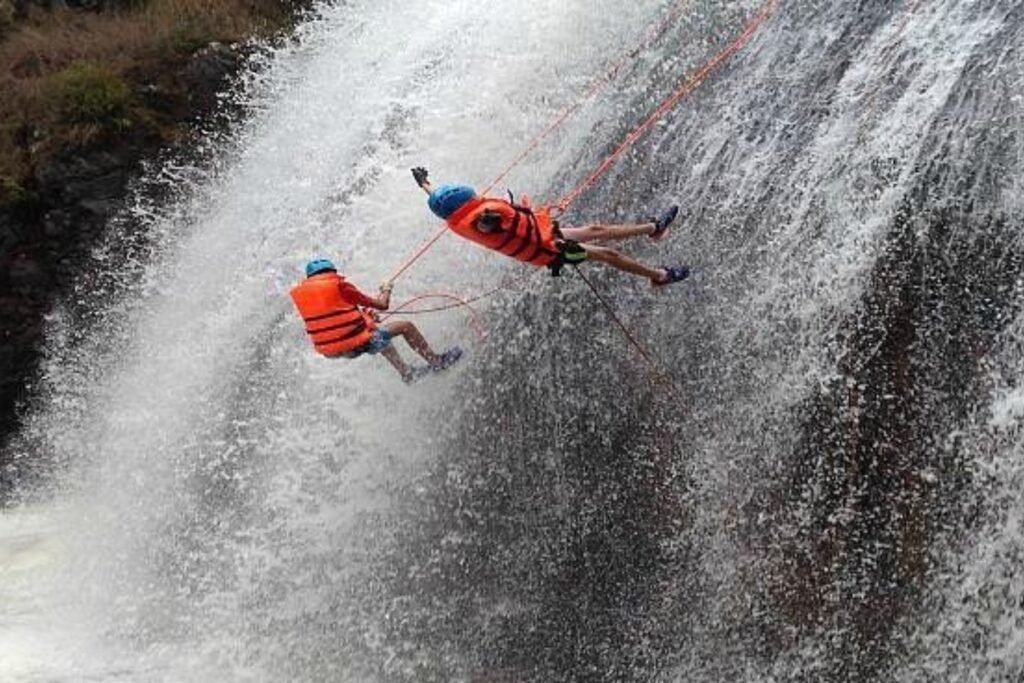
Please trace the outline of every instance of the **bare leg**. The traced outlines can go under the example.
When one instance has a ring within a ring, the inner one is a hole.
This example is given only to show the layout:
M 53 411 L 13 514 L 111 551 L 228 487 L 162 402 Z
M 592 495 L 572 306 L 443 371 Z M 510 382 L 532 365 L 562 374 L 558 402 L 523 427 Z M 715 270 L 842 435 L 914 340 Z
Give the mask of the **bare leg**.
M 619 240 L 646 235 L 651 235 L 657 229 L 653 222 L 640 224 L 620 225 L 604 225 L 598 224 L 579 227 L 561 227 L 561 234 L 567 239 L 582 243 L 603 240 Z
M 409 375 L 410 369 L 393 346 L 389 346 L 380 353 L 399 373 L 404 379 Z
M 655 283 L 664 283 L 668 277 L 664 268 L 653 268 L 628 257 L 613 249 L 591 245 L 581 245 L 588 255 L 588 259 L 605 263 L 622 271 L 646 277 Z
M 431 348 L 416 326 L 412 323 L 408 321 L 403 320 L 385 323 L 382 327 L 394 336 L 399 336 L 403 337 L 412 349 L 431 365 L 436 365 L 441 362 L 440 357 Z

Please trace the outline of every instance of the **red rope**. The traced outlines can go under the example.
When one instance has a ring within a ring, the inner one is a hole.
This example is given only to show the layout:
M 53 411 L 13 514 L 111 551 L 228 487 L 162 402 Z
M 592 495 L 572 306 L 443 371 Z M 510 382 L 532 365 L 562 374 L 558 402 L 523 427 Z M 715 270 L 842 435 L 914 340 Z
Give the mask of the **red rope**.
M 529 271 L 524 275 L 479 294 L 471 297 L 465 298 L 446 292 L 427 292 L 414 297 L 408 300 L 381 316 L 384 320 L 400 313 L 406 316 L 427 314 L 446 311 L 462 307 L 466 308 L 470 311 L 473 322 L 477 329 L 478 336 L 484 337 L 483 329 L 480 323 L 478 314 L 472 305 L 501 291 L 516 287 L 532 275 L 534 271 Z M 420 301 L 437 298 L 446 299 L 456 302 L 451 304 L 421 309 L 406 310 L 412 305 Z
M 760 13 L 751 20 L 739 36 L 671 94 L 650 116 L 628 135 L 612 154 L 605 158 L 597 169 L 558 202 L 557 208 L 565 210 L 608 171 L 618 159 L 686 96 L 692 92 L 719 66 L 747 45 L 753 36 L 776 8 L 779 0 L 767 0 Z M 614 309 L 585 275 L 578 269 L 575 269 L 623 333 L 630 345 L 634 347 L 657 377 L 681 398 L 681 389 L 657 363 L 616 314 Z M 499 286 L 479 295 L 466 299 L 442 292 L 422 294 L 402 304 L 387 316 L 400 312 L 413 303 L 430 298 L 454 299 L 457 303 L 444 306 L 405 312 L 406 316 L 447 310 L 462 306 L 471 310 L 474 322 L 478 325 L 478 317 L 471 304 L 504 289 L 511 288 L 524 278 Z M 569 108 L 535 139 L 484 191 L 489 191 L 514 168 L 548 135 L 556 129 L 590 97 L 606 84 L 599 79 L 596 88 L 592 87 L 578 102 Z M 408 259 L 390 279 L 394 280 L 403 273 L 435 244 L 448 229 L 443 226 L 437 234 Z M 625 61 L 620 59 L 606 78 L 610 80 Z M 659 35 L 667 25 L 667 20 L 659 28 Z M 626 58 L 635 58 L 635 53 L 627 53 Z
M 643 48 L 661 37 L 668 27 L 679 15 L 688 0 L 680 0 L 676 7 L 651 31 L 647 32 L 636 46 L 623 54 L 621 58 L 602 76 L 595 78 L 584 94 L 568 107 L 546 128 L 531 141 L 511 162 L 480 194 L 485 195 L 502 180 L 539 146 L 541 142 L 561 126 L 582 107 L 584 103 L 612 82 L 622 67 L 630 61 L 635 60 Z M 402 265 L 388 280 L 393 282 L 416 263 L 441 237 L 446 231 L 446 227 L 442 227 L 433 237 L 411 256 L 404 261 Z
M 685 97 L 698 87 L 715 69 L 744 47 L 775 9 L 779 0 L 768 0 L 758 15 L 750 21 L 742 33 L 731 43 L 678 88 L 641 124 L 629 134 L 621 144 L 583 181 L 558 202 L 557 207 L 564 211 L 582 194 L 596 183 L 628 149 Z
M 388 278 L 388 282 L 393 282 L 405 272 L 435 244 L 447 231 L 447 226 L 443 226 L 422 246 L 411 256 L 405 260 L 395 273 Z
M 535 272 L 531 270 L 525 275 L 495 287 L 475 296 L 466 298 L 461 298 L 452 296 L 451 298 L 457 298 L 462 303 L 424 309 L 418 309 L 410 311 L 405 310 L 405 308 L 416 301 L 421 297 L 415 297 L 405 302 L 387 314 L 390 315 L 401 310 L 406 315 L 412 315 L 432 313 L 450 310 L 468 304 L 472 304 L 489 297 L 500 291 L 511 289 L 517 286 Z
M 583 94 L 572 104 L 564 109 L 549 126 L 533 138 L 530 142 L 493 181 L 486 186 L 480 194 L 485 195 L 504 179 L 552 133 L 562 126 L 567 120 L 582 108 L 584 103 L 596 95 L 612 82 L 624 66 L 638 57 L 642 49 L 660 39 L 670 25 L 677 19 L 688 0 L 682 0 L 652 29 L 647 31 L 634 47 L 622 53 L 621 57 L 603 74 L 593 80 Z
M 481 340 L 486 336 L 477 312 L 472 306 L 472 301 L 464 299 L 446 292 L 426 292 L 412 298 L 389 312 L 380 316 L 384 320 L 404 311 L 404 309 L 420 301 L 431 299 L 444 299 L 456 302 L 450 305 L 433 309 L 405 311 L 404 315 L 411 315 L 427 313 L 433 310 L 447 310 L 452 308 L 463 307 L 469 311 L 471 325 Z

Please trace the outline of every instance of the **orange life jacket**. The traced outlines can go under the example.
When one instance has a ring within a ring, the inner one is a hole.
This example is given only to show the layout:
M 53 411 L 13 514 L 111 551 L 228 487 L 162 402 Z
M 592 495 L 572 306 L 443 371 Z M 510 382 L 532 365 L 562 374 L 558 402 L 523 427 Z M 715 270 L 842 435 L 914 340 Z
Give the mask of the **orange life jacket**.
M 356 306 L 348 302 L 341 296 L 340 289 L 343 279 L 336 273 L 328 272 L 312 276 L 294 287 L 289 294 L 306 324 L 306 330 L 317 351 L 323 355 L 331 357 L 346 353 L 359 348 L 371 340 L 376 325 L 373 318 Z
M 538 267 L 548 266 L 559 256 L 559 250 L 555 243 L 556 231 L 547 206 L 534 210 L 524 198 L 522 206 L 498 199 L 477 197 L 465 204 L 449 217 L 446 222 L 449 228 L 459 235 L 485 247 Z M 500 228 L 490 232 L 485 232 L 477 228 L 477 221 L 488 212 L 500 218 Z

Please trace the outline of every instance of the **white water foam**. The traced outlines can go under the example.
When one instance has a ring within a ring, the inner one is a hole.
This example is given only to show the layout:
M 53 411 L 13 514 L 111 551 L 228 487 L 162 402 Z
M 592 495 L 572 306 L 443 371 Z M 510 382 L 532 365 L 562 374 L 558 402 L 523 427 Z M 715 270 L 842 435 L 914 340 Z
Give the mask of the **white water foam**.
M 168 167 L 163 176 L 199 178 L 170 211 L 135 206 L 134 217 L 151 217 L 161 257 L 144 271 L 139 297 L 117 304 L 117 317 L 79 346 L 61 348 L 68 335 L 55 316 L 45 380 L 52 396 L 26 429 L 67 467 L 56 505 L 5 513 L 0 540 L 5 581 L 0 663 L 6 680 L 282 680 L 286 678 L 364 680 L 356 662 L 327 661 L 303 673 L 288 657 L 314 644 L 306 634 L 274 631 L 279 620 L 317 611 L 348 582 L 362 581 L 361 555 L 373 541 L 369 520 L 389 506 L 390 490 L 413 479 L 430 452 L 431 426 L 421 408 L 445 404 L 450 380 L 436 380 L 410 392 L 381 360 L 335 363 L 313 355 L 285 295 L 311 255 L 333 256 L 353 282 L 370 291 L 436 227 L 407 168 L 427 164 L 437 180 L 483 182 L 495 173 L 573 97 L 616 49 L 631 41 L 658 8 L 658 3 L 562 3 L 449 1 L 410 3 L 388 0 L 324 5 L 321 17 L 299 29 L 300 43 L 278 50 L 250 86 L 253 119 L 221 150 L 226 159 L 207 174 Z M 399 283 L 398 297 L 433 288 L 469 289 L 492 282 L 504 264 L 493 256 L 447 239 Z M 572 128 L 519 168 L 507 182 L 521 191 L 543 194 L 559 168 L 588 141 Z M 436 346 L 467 340 L 457 317 L 427 322 L 424 330 Z M 509 35 L 510 16 L 519 28 Z

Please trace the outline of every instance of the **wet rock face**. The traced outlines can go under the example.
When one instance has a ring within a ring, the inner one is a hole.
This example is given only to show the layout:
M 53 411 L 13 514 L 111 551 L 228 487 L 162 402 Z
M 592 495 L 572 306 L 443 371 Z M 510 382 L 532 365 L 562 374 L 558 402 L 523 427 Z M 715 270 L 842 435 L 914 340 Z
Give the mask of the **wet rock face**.
M 56 200 L 57 204 L 84 208 L 89 201 L 115 199 L 122 196 L 135 160 L 135 150 L 123 148 L 114 150 L 99 149 L 85 154 L 74 152 L 61 155 L 46 162 L 37 169 L 35 179 L 40 192 Z
M 217 104 L 217 95 L 239 69 L 243 56 L 238 48 L 215 42 L 203 48 L 196 53 L 185 70 L 184 79 L 191 105 L 202 110 L 212 110 Z
M 16 425 L 19 403 L 27 397 L 26 387 L 35 371 L 45 314 L 82 268 L 84 257 L 103 232 L 108 221 L 119 211 L 144 158 L 155 156 L 166 144 L 166 138 L 153 131 L 137 131 L 96 142 L 87 148 L 66 148 L 36 162 L 26 198 L 0 206 L 0 391 L 0 446 Z M 207 115 L 219 107 L 218 95 L 242 65 L 244 57 L 240 49 L 215 42 L 201 49 L 164 82 L 175 85 L 152 86 L 152 92 L 140 94 L 148 106 L 157 98 L 164 105 L 152 108 L 175 122 L 185 123 Z M 110 4 L 98 1 L 73 3 L 79 8 L 100 8 Z M 5 489 L 3 454 L 0 450 L 0 493 Z
M 0 340 L 0 364 L 3 368 L 0 384 L 0 435 L 14 427 L 16 405 L 35 366 L 37 350 L 42 337 L 42 319 L 64 286 L 76 274 L 74 265 L 102 232 L 106 221 L 119 209 L 130 180 L 146 150 L 145 141 L 126 141 L 115 149 L 67 150 L 37 166 L 33 180 L 33 200 L 11 208 L 0 215 L 0 307 L 3 315 L 3 336 Z
M 34 366 L 36 349 L 41 335 L 41 323 L 46 297 L 40 294 L 52 286 L 49 270 L 22 238 L 23 226 L 17 218 L 8 214 L 0 213 L 0 324 L 0 429 L 4 434 L 14 426 L 13 407 L 23 395 L 29 368 Z M 4 480 L 2 468 L 4 463 L 0 460 L 0 487 Z
M 1 8 L 5 3 L 11 5 L 13 9 L 19 12 L 24 12 L 30 7 L 37 7 L 45 9 L 78 9 L 94 11 L 99 11 L 104 9 L 129 6 L 133 4 L 133 0 L 6 0 L 0 0 Z

